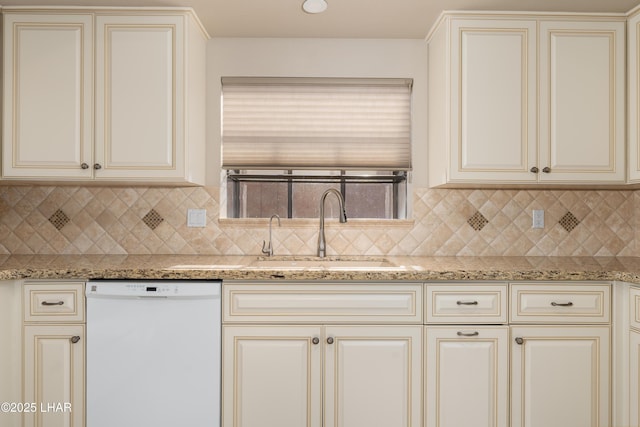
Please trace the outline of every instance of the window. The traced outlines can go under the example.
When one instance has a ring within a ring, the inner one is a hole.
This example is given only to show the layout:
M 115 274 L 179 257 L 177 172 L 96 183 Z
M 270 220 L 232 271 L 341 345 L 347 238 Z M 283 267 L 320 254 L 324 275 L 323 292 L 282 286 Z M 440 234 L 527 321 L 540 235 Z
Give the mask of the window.
M 227 216 L 233 218 L 264 218 L 276 213 L 285 218 L 317 218 L 320 195 L 328 188 L 335 188 L 343 192 L 348 215 L 353 218 L 406 218 L 407 173 L 411 170 L 410 121 L 411 79 L 343 79 L 223 78 L 222 127 L 222 166 L 226 173 Z

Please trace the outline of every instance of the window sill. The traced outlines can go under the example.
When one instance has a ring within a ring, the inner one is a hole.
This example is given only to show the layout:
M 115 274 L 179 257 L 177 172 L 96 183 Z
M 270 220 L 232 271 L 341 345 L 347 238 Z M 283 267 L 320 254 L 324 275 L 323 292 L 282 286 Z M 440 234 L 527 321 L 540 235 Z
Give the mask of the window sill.
M 376 228 L 412 228 L 416 222 L 411 219 L 358 219 L 348 219 L 347 224 L 340 224 L 338 219 L 333 218 L 325 219 L 325 225 L 328 227 L 338 226 L 353 229 Z M 224 228 L 232 228 L 236 227 L 243 228 L 261 228 L 268 227 L 269 222 L 269 218 L 218 218 L 218 224 Z M 282 227 L 295 228 L 319 228 L 319 218 L 305 218 L 303 219 L 281 219 Z

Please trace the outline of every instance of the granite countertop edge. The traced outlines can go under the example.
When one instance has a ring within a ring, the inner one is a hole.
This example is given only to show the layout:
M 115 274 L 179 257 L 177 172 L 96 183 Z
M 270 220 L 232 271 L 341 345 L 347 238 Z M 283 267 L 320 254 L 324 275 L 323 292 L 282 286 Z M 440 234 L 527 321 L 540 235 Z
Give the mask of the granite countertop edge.
M 380 258 L 391 263 L 394 267 L 376 269 L 356 268 L 315 268 L 259 267 L 251 266 L 257 256 L 155 255 L 0 255 L 0 280 L 44 279 L 69 280 L 104 279 L 159 279 L 261 281 L 265 280 L 296 281 L 393 281 L 412 282 L 447 281 L 619 281 L 640 284 L 640 257 L 401 257 L 389 256 Z

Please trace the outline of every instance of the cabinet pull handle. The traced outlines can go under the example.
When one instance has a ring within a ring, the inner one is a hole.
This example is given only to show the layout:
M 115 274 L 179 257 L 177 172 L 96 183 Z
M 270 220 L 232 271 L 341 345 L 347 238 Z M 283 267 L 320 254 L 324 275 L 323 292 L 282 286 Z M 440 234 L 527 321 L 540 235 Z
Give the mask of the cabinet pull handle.
M 328 337 L 327 339 L 327 343 L 329 344 L 333 344 L 334 342 L 334 338 L 332 337 Z
M 544 167 L 542 170 L 543 173 L 549 173 L 551 172 L 551 168 L 549 167 Z
M 80 341 L 80 336 L 74 336 L 70 338 L 71 342 L 75 344 L 76 343 Z
M 530 171 L 530 172 L 538 174 L 537 173 L 539 172 L 539 168 L 535 166 L 531 168 Z
M 93 166 L 95 170 L 98 170 L 102 168 L 102 166 L 100 164 L 96 163 L 97 164 L 93 164 L 95 165 Z
M 319 344 L 320 340 L 318 337 L 313 337 L 312 342 L 315 345 Z
M 515 340 L 515 341 L 518 345 L 522 345 L 524 342 L 524 338 L 520 337 L 516 337 Z
M 86 163 L 82 163 L 81 165 L 81 169 L 85 170 L 89 168 L 89 165 Z
M 49 306 L 64 305 L 64 301 L 43 301 L 42 300 L 41 305 L 45 306 Z
M 573 306 L 573 303 L 571 302 L 563 303 L 551 302 L 551 306 L 558 307 L 569 307 Z
M 467 333 L 467 332 L 458 331 L 457 334 L 460 337 L 472 337 L 479 336 L 479 332 L 478 331 L 470 332 Z
M 478 305 L 478 301 L 457 301 L 456 304 L 460 306 L 464 305 L 467 306 L 476 306 Z

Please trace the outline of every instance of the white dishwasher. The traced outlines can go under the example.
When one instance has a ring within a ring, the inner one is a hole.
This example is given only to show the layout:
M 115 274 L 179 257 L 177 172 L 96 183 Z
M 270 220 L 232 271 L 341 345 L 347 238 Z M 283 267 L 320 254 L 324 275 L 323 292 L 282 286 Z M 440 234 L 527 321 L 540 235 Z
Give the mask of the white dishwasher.
M 167 427 L 183 426 L 196 427 L 220 427 L 221 321 L 221 281 L 88 281 L 86 288 L 87 305 L 86 374 L 86 427 L 138 427 L 142 426 Z

